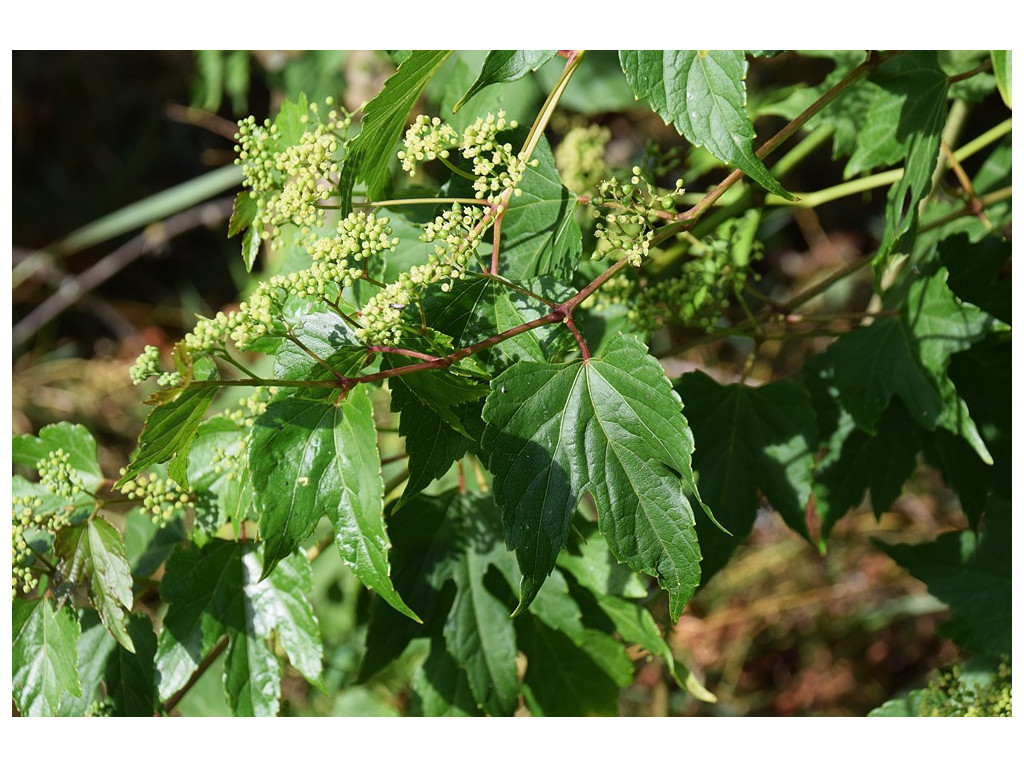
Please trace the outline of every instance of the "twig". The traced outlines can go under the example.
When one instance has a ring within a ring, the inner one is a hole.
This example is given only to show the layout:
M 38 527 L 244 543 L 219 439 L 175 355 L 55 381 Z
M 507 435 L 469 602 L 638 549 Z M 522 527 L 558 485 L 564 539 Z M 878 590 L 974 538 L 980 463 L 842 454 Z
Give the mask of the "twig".
M 75 278 L 64 282 L 57 291 L 33 310 L 14 327 L 12 333 L 12 345 L 16 347 L 26 342 L 45 325 L 94 289 L 115 275 L 135 260 L 181 234 L 202 225 L 210 225 L 221 221 L 230 215 L 233 203 L 232 198 L 225 198 L 189 209 L 149 227 L 141 233 L 103 258 Z

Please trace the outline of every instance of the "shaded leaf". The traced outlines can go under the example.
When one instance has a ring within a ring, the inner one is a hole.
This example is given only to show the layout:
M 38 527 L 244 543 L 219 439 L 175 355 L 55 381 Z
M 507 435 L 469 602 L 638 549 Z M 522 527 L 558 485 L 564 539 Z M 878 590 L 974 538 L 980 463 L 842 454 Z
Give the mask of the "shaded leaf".
M 679 401 L 657 361 L 649 356 L 641 341 L 621 335 L 610 343 L 602 356 L 567 364 L 517 362 L 494 381 L 484 409 L 486 428 L 482 442 L 494 479 L 495 500 L 502 506 L 506 545 L 515 550 L 523 573 L 519 612 L 529 605 L 552 568 L 567 535 L 571 518 L 583 494 L 589 492 L 596 502 L 601 530 L 618 560 L 643 573 L 657 577 L 670 594 L 671 614 L 677 617 L 699 582 L 699 554 L 690 499 L 699 499 L 690 468 L 693 441 Z
M 78 669 L 82 692 L 81 696 L 75 696 L 69 691 L 64 692 L 59 709 L 61 715 L 68 717 L 81 717 L 86 715 L 92 705 L 97 702 L 102 694 L 98 687 L 103 681 L 108 659 L 115 650 L 124 651 L 103 625 L 97 612 L 90 610 L 79 611 L 80 634 L 77 642 L 78 660 Z
M 67 691 L 73 696 L 83 696 L 78 668 L 78 655 L 77 644 L 80 633 L 79 622 L 69 606 L 55 611 L 48 600 L 13 600 L 12 615 L 12 696 L 22 716 L 53 716 L 61 714 L 62 695 Z
M 623 51 L 619 52 L 621 66 L 636 97 L 644 99 L 667 124 L 672 124 L 693 145 L 705 148 L 717 158 L 738 168 L 768 191 L 792 199 L 755 154 L 752 145 L 755 132 L 746 108 L 745 78 L 747 67 L 744 51 Z
M 410 710 L 413 715 L 428 717 L 457 716 L 480 716 L 484 714 L 478 707 L 469 686 L 465 673 L 458 665 L 453 657 L 446 651 L 443 639 L 435 637 L 431 642 L 430 653 L 418 671 L 412 683 L 413 697 Z
M 156 692 L 154 660 L 157 644 L 151 621 L 146 615 L 136 614 L 129 617 L 126 628 L 135 650 L 132 654 L 120 646 L 108 658 L 105 671 L 106 690 L 114 704 L 116 716 L 143 717 L 151 716 L 160 708 Z
M 703 558 L 701 579 L 705 582 L 724 565 L 734 549 L 750 533 L 760 504 L 759 491 L 794 531 L 809 539 L 805 521 L 805 507 L 810 497 L 817 433 L 815 416 L 806 390 L 794 382 L 778 381 L 756 388 L 738 384 L 722 386 L 698 370 L 679 378 L 676 388 L 686 404 L 695 445 L 693 465 L 698 477 L 701 496 L 715 512 L 715 518 L 732 535 L 727 535 L 706 518 L 697 518 L 697 531 Z
M 453 107 L 451 111 L 456 112 L 471 98 L 481 90 L 491 84 L 512 82 L 535 70 L 555 55 L 556 51 L 552 50 L 538 51 L 499 51 L 493 50 L 488 53 L 478 77 L 469 89 Z
M 877 541 L 879 546 L 912 575 L 926 584 L 929 592 L 950 606 L 952 617 L 940 628 L 943 633 L 965 648 L 976 653 L 997 655 L 1011 653 L 1011 512 L 1009 503 L 992 499 L 986 510 L 984 530 L 980 534 L 973 531 L 943 534 L 933 543 L 917 545 L 889 545 Z

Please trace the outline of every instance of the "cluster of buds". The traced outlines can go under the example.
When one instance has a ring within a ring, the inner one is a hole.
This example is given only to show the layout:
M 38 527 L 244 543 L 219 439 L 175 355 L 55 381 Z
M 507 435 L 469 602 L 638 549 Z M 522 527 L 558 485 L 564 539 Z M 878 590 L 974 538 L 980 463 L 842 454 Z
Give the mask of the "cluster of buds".
M 499 111 L 497 115 L 489 114 L 478 119 L 464 130 L 460 138 L 454 128 L 435 117 L 419 116 L 404 136 L 406 149 L 398 153 L 404 170 L 414 174 L 418 165 L 429 160 L 440 159 L 451 166 L 449 159 L 455 150 L 472 165 L 473 186 L 476 198 L 497 206 L 501 197 L 511 189 L 518 195 L 522 192 L 518 189 L 528 164 L 514 149 L 511 143 L 500 141 L 498 134 L 518 128 L 517 120 L 507 120 L 505 111 Z
M 606 127 L 594 124 L 574 126 L 567 131 L 555 151 L 555 161 L 564 185 L 577 194 L 586 194 L 596 189 L 601 179 L 610 177 L 610 171 L 605 161 L 606 147 L 611 138 L 611 131 Z
M 178 514 L 188 511 L 194 511 L 194 504 L 190 495 L 186 492 L 173 480 L 161 477 L 151 472 L 147 474 L 141 474 L 122 485 L 121 491 L 127 498 L 141 502 L 144 508 L 152 517 L 153 522 L 163 528 Z M 125 470 L 121 469 L 121 475 L 125 475 Z
M 605 180 L 599 184 L 599 194 L 591 201 L 596 205 L 608 205 L 613 209 L 598 222 L 595 233 L 599 243 L 592 258 L 610 258 L 617 261 L 627 256 L 632 266 L 639 266 L 649 253 L 654 231 L 652 225 L 662 212 L 674 210 L 675 200 L 674 195 L 682 193 L 682 181 L 677 182 L 675 193 L 660 196 L 651 184 L 641 177 L 641 168 L 634 166 L 629 181 L 620 184 L 617 179 Z
M 252 225 L 262 238 L 280 241 L 282 224 L 289 223 L 296 225 L 304 237 L 323 224 L 325 213 L 322 203 L 336 193 L 340 168 L 339 157 L 345 134 L 352 121 L 347 113 L 333 108 L 323 117 L 318 104 L 312 102 L 300 120 L 309 126 L 297 143 L 281 148 L 280 128 L 268 120 L 258 126 L 253 116 L 240 121 L 236 139 L 237 164 L 243 167 L 243 183 L 257 202 L 257 211 Z M 327 104 L 331 108 L 334 101 L 328 97 Z

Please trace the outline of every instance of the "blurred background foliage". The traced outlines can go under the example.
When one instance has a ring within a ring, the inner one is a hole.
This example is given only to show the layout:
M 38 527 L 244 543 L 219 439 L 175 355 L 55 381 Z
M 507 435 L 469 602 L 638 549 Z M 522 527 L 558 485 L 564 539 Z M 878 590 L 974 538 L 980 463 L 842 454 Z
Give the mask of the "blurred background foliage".
M 127 229 L 88 247 L 38 253 L 110 213 L 233 163 L 234 120 L 252 113 L 261 121 L 286 97 L 304 92 L 313 101 L 332 95 L 353 111 L 378 91 L 402 52 L 236 51 L 176 52 L 19 52 L 13 53 L 13 322 L 26 332 L 13 346 L 13 432 L 29 433 L 57 420 L 83 423 L 99 438 L 101 466 L 112 477 L 126 462 L 147 411 L 126 372 L 146 343 L 168 348 L 194 324 L 194 316 L 232 307 L 250 281 L 238 256 L 238 242 L 225 238 L 233 186 L 226 184 L 208 201 L 183 209 L 177 230 L 164 221 Z M 874 536 L 889 543 L 929 541 L 944 531 L 967 527 L 958 503 L 936 473 L 922 466 L 895 505 L 877 520 L 867 503 L 841 520 L 822 555 L 766 510 L 729 565 L 702 589 L 668 636 L 674 652 L 718 697 L 717 704 L 701 703 L 673 684 L 661 660 L 637 656 L 635 682 L 620 695 L 623 715 L 861 715 L 923 681 L 927 672 L 956 661 L 958 650 L 935 631 L 949 612 L 871 541 Z M 314 595 L 325 646 L 327 695 L 311 688 L 297 675 L 284 681 L 286 715 L 399 715 L 409 710 L 414 661 L 427 650 L 414 643 L 401 660 L 370 683 L 356 685 L 369 597 L 336 557 L 316 559 Z M 675 131 L 635 104 L 612 52 L 587 54 L 588 75 L 572 81 L 549 136 L 554 146 L 569 127 L 586 119 L 611 131 L 606 161 L 624 167 L 652 148 L 663 167 L 684 166 L 688 190 L 702 189 L 701 173 L 716 171 L 701 152 L 689 152 Z M 832 204 L 814 210 L 780 209 L 764 222 L 765 257 L 758 269 L 791 291 L 817 281 L 843 264 L 870 251 L 880 227 L 884 189 L 865 195 L 858 205 Z M 784 55 L 753 60 L 748 80 L 753 99 L 770 85 L 782 98 L 803 82 L 820 82 L 831 66 L 822 59 Z M 671 377 L 698 367 L 724 381 L 736 378 L 749 350 L 749 340 L 740 338 L 692 347 L 663 361 Z M 794 344 L 767 342 L 750 379 L 794 378 L 805 358 L 830 342 L 823 338 Z M 509 115 L 529 121 L 559 71 L 557 61 L 506 90 Z M 826 142 L 786 180 L 791 189 L 821 189 L 843 180 Z M 193 688 L 179 706 L 182 715 L 228 714 L 216 671 Z M 871 293 L 868 274 L 842 283 L 819 299 L 829 312 L 862 311 Z M 118 251 L 127 257 L 111 266 L 103 280 L 74 300 L 52 301 Z M 770 103 L 752 105 L 761 137 L 783 125 Z M 452 102 L 445 77 L 427 87 L 424 112 Z M 472 77 L 484 52 L 454 58 L 452 78 Z M 652 348 L 687 349 L 688 335 L 656 336 Z M 58 310 L 46 321 L 28 322 L 47 299 Z M 971 119 L 985 120 L 984 104 Z

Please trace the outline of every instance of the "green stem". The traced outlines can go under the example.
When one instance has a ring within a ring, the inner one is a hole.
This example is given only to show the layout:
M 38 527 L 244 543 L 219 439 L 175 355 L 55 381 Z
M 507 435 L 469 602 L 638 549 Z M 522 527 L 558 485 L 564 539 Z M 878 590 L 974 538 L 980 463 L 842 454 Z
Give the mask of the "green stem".
M 475 181 L 476 177 L 472 174 L 465 171 L 459 168 L 446 158 L 439 157 L 442 163 L 454 173 L 471 181 Z M 480 201 L 474 201 L 478 203 Z
M 895 183 L 903 176 L 904 168 L 897 168 L 880 173 L 847 182 L 812 193 L 800 193 L 797 200 L 790 201 L 773 194 L 768 194 L 765 199 L 766 204 L 813 208 L 832 201 Z M 1012 131 L 1012 119 L 1007 119 L 959 149 L 952 154 L 959 164 Z
M 445 197 L 439 197 L 437 198 L 410 198 L 376 201 L 353 202 L 352 207 L 392 207 L 412 205 L 426 205 L 449 204 L 456 203 L 474 205 L 481 205 L 481 200 L 473 198 Z
M 572 76 L 582 61 L 584 50 L 570 52 L 564 69 L 541 109 L 531 128 L 520 154 L 520 156 L 524 161 L 528 162 L 540 139 L 560 99 Z

